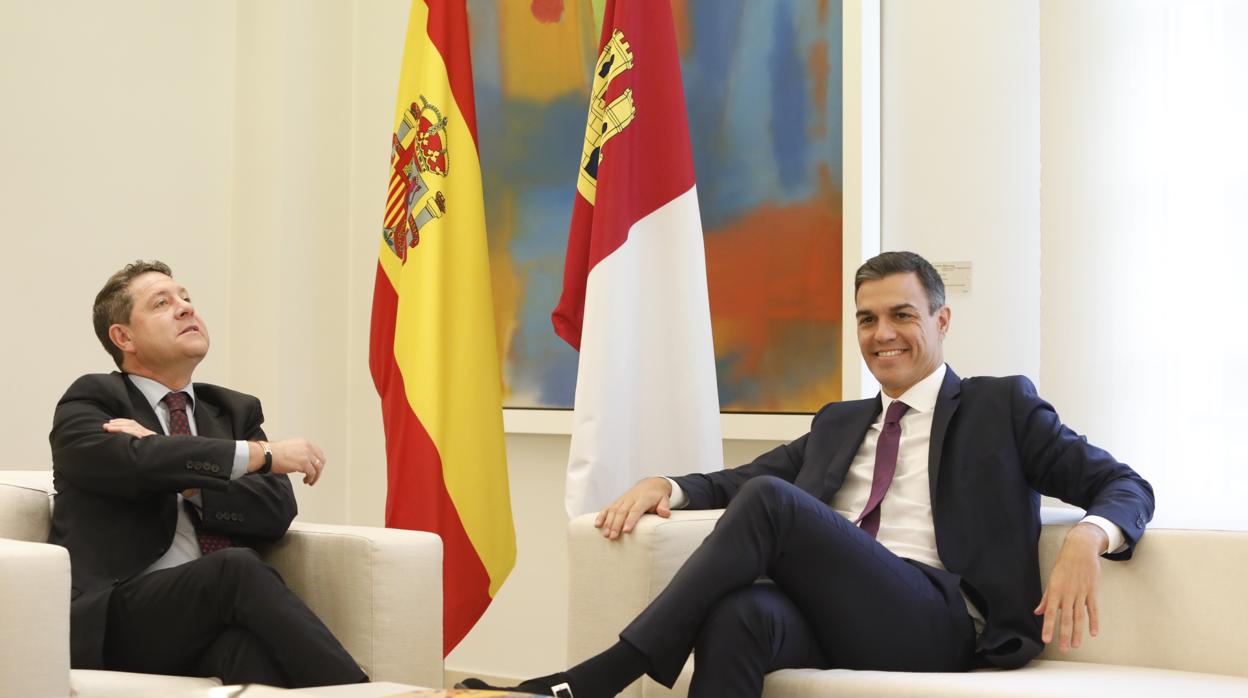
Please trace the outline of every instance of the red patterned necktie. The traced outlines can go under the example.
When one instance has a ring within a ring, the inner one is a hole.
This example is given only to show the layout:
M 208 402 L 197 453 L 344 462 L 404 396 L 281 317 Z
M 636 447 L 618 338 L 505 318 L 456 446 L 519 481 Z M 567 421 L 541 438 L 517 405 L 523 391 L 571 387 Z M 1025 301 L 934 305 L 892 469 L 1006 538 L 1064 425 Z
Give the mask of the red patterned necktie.
M 184 392 L 170 392 L 163 399 L 169 410 L 169 431 L 171 436 L 186 435 L 191 435 L 187 411 L 188 395 Z M 210 532 L 203 529 L 199 513 L 193 503 L 188 500 L 183 500 L 195 526 L 202 555 L 207 555 L 218 550 L 233 547 L 233 543 L 228 536 Z
M 873 479 L 868 501 L 862 513 L 855 522 L 873 537 L 877 537 L 880 521 L 880 504 L 892 481 L 896 470 L 901 429 L 899 423 L 902 416 L 910 407 L 899 401 L 893 401 L 887 411 L 881 435 L 877 444 Z

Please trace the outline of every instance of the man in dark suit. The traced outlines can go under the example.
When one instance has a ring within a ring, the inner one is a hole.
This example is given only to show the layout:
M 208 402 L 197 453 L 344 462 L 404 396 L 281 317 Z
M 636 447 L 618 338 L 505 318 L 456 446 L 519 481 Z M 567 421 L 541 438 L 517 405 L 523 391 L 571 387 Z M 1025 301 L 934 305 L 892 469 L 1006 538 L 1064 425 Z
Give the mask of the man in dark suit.
M 209 350 L 208 330 L 186 291 L 162 262 L 136 262 L 113 274 L 97 296 L 92 313 L 96 334 L 122 372 L 86 375 L 75 381 L 58 403 L 50 436 L 56 492 L 50 541 L 68 548 L 72 568 L 71 665 L 80 668 L 219 677 L 226 683 L 260 683 L 279 686 L 308 686 L 367 681 L 367 677 L 319 619 L 287 588 L 279 575 L 248 546 L 282 537 L 297 511 L 288 473 L 301 473 L 309 486 L 317 481 L 326 462 L 322 451 L 302 438 L 266 442 L 257 398 L 205 383 L 192 383 L 192 372 Z
M 520 688 L 543 694 L 589 698 L 613 695 L 644 673 L 671 686 L 692 650 L 695 657 L 691 696 L 758 696 L 766 671 L 794 667 L 961 672 L 978 665 L 1021 667 L 1056 637 L 1061 649 L 1080 646 L 1085 625 L 1092 636 L 1098 633 L 1096 593 L 1100 556 L 1127 560 L 1154 511 L 1151 486 L 1132 470 L 1066 427 L 1025 377 L 961 379 L 944 364 L 942 344 L 951 319 L 940 277 L 927 261 L 912 253 L 892 251 L 865 262 L 854 278 L 860 351 L 883 390 L 877 398 L 828 404 L 815 416 L 809 433 L 740 467 L 710 474 L 644 479 L 600 513 L 594 522 L 610 540 L 630 531 L 643 513 L 669 514 L 671 508 L 727 508 L 714 529 L 646 610 L 621 633 L 618 644 L 566 672 L 525 682 Z M 1085 509 L 1088 515 L 1067 535 L 1043 595 L 1037 553 L 1040 493 L 1055 496 Z

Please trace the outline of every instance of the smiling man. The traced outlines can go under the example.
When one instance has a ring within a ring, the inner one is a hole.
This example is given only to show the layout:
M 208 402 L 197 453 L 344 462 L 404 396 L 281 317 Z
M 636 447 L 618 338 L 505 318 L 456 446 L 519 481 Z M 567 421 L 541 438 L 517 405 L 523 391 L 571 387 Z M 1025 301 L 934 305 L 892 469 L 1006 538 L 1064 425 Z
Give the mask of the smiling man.
M 368 679 L 331 633 L 249 546 L 282 537 L 297 511 L 289 474 L 300 474 L 309 486 L 319 479 L 326 460 L 320 449 L 302 438 L 266 442 L 257 398 L 210 384 L 192 382 L 192 373 L 210 349 L 208 327 L 165 263 L 138 261 L 113 274 L 96 297 L 92 314 L 96 335 L 121 372 L 86 375 L 75 381 L 58 403 L 50 436 L 56 493 L 50 541 L 68 548 L 72 569 L 71 665 L 76 668 L 219 677 L 227 684 L 254 683 L 291 687 L 361 682 Z
M 1062 650 L 1080 647 L 1083 632 L 1098 633 L 1096 594 L 1100 556 L 1127 560 L 1153 514 L 1153 489 L 1138 474 L 1066 427 L 1025 376 L 960 378 L 943 361 L 943 342 L 952 321 L 941 278 L 926 260 L 910 252 L 887 252 L 865 262 L 854 277 L 859 350 L 883 390 L 875 398 L 828 404 L 815 415 L 809 433 L 742 466 L 714 473 L 644 479 L 599 514 L 594 522 L 609 540 L 627 534 L 645 512 L 668 516 L 672 508 L 726 509 L 715 528 L 647 609 L 622 632 L 618 643 L 566 672 L 527 681 L 519 687 L 534 693 L 589 698 L 614 695 L 643 674 L 671 687 L 692 651 L 695 658 L 691 697 L 760 696 L 766 672 L 793 667 L 952 672 L 980 666 L 1021 667 L 1054 640 Z M 1054 496 L 1087 510 L 1088 516 L 1070 530 L 1043 592 L 1037 553 L 1040 493 Z

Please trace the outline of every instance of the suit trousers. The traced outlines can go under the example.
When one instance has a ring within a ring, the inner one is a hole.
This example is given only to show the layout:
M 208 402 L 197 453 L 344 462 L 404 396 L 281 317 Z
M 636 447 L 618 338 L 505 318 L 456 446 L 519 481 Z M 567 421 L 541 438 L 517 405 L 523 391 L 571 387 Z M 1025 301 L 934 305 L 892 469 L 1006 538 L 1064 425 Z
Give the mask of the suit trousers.
M 119 585 L 111 594 L 103 656 L 108 669 L 134 672 L 217 677 L 227 684 L 257 683 L 288 688 L 364 682 L 368 678 L 316 615 L 288 589 L 278 573 L 249 548 L 236 547 L 217 551 L 194 561 L 134 578 Z
M 714 529 L 649 606 L 619 636 L 648 657 L 651 677 L 670 688 L 693 650 L 696 661 L 690 697 L 760 696 L 766 672 L 795 667 L 914 671 L 966 671 L 972 665 L 976 632 L 958 588 L 957 575 L 897 556 L 824 503 L 784 480 L 767 475 L 750 479 L 732 499 Z

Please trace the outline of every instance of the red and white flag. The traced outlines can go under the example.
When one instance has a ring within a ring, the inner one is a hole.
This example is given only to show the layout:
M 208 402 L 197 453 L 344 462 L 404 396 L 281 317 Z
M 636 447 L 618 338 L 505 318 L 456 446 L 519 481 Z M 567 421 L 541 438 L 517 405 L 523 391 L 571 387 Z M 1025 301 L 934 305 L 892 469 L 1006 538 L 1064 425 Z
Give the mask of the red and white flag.
M 571 517 L 603 508 L 644 475 L 714 471 L 724 467 L 703 239 L 678 56 L 670 7 L 666 0 L 607 0 L 565 263 L 563 293 L 552 317 L 556 333 L 580 351 L 566 500 Z

